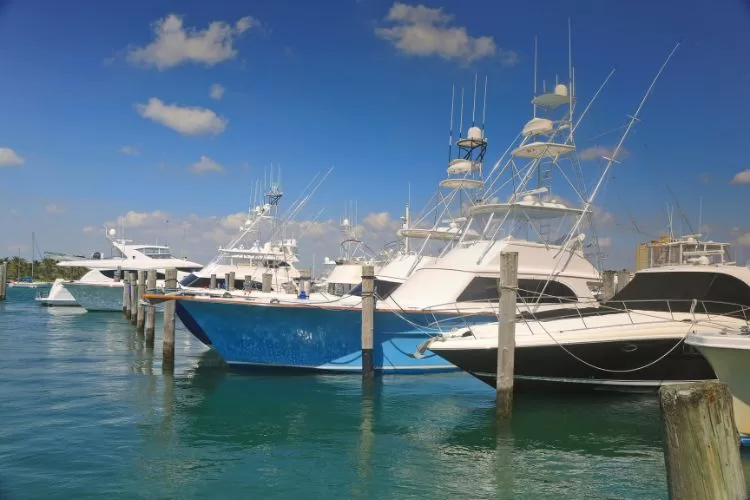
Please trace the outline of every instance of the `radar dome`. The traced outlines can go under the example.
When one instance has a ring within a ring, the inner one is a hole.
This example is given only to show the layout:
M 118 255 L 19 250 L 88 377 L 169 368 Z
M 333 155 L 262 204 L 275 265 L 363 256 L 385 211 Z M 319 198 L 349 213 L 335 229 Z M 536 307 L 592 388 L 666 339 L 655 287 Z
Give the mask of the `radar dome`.
M 114 228 L 110 228 L 108 232 L 109 236 L 114 237 L 117 233 L 115 229 Z
M 566 86 L 564 84 L 560 83 L 555 86 L 554 92 L 556 95 L 563 96 L 568 96 L 568 90 Z
M 474 126 L 475 127 L 470 127 L 468 130 L 467 135 L 469 139 L 480 140 L 483 138 L 483 134 L 482 130 L 478 127 Z

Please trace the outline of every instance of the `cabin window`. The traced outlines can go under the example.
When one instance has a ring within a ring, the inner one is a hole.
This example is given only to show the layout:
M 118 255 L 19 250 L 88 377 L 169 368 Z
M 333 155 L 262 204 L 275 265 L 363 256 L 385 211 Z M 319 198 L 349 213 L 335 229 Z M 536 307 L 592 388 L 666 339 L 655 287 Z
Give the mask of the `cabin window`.
M 380 299 L 384 299 L 391 295 L 402 283 L 375 279 L 374 288 L 375 296 Z M 362 284 L 361 283 L 352 288 L 348 295 L 358 296 L 362 296 Z
M 696 313 L 705 312 L 717 314 L 726 314 L 734 312 L 742 318 L 742 311 L 737 312 L 738 305 L 750 307 L 750 287 L 743 281 L 727 274 L 710 272 L 694 272 L 667 271 L 650 273 L 638 273 L 629 284 L 607 302 L 614 307 L 621 307 L 625 306 L 629 309 L 681 312 L 689 312 L 694 298 L 701 302 L 696 306 Z M 617 304 L 618 300 L 624 302 Z
M 173 257 L 169 249 L 168 248 L 152 247 L 144 247 L 136 249 L 136 250 L 153 259 L 172 259 Z
M 555 281 L 528 279 L 518 279 L 517 302 L 552 303 L 568 302 L 577 300 L 576 294 L 565 284 Z M 499 302 L 499 293 L 497 283 L 497 278 L 483 277 L 475 277 L 458 297 L 457 302 Z
M 183 287 L 202 288 L 210 288 L 210 278 L 202 277 L 196 277 L 194 274 L 182 279 L 180 283 Z M 235 279 L 234 288 L 238 290 L 244 290 L 244 280 Z M 261 290 L 263 285 L 259 282 L 251 281 L 251 290 Z M 225 288 L 225 279 L 217 277 L 216 284 L 217 288 Z

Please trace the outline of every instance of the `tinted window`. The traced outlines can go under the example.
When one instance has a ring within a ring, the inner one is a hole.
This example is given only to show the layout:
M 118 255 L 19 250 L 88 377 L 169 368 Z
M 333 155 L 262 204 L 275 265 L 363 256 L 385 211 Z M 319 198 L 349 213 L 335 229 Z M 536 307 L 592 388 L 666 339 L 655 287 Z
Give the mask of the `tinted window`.
M 380 299 L 384 299 L 391 295 L 401 284 L 401 283 L 376 279 L 375 278 L 374 290 L 375 296 Z M 352 289 L 349 294 L 355 296 L 361 296 L 362 292 L 362 287 L 361 283 L 353 288 Z
M 573 301 L 577 299 L 575 293 L 568 287 L 560 282 L 528 279 L 518 279 L 517 302 L 556 303 Z M 457 302 L 481 301 L 486 302 L 499 302 L 499 293 L 496 278 L 482 277 L 475 277 L 457 299 Z
M 695 311 L 700 313 L 704 306 L 706 313 L 730 313 L 738 308 L 732 304 L 750 306 L 750 287 L 741 280 L 726 274 L 706 272 L 673 272 L 668 272 L 636 274 L 633 280 L 607 303 L 615 307 L 623 307 L 623 304 L 617 304 L 618 300 L 625 301 L 624 306 L 630 309 L 638 309 L 681 312 L 689 312 L 693 300 L 704 301 Z M 667 304 L 666 299 L 673 301 Z

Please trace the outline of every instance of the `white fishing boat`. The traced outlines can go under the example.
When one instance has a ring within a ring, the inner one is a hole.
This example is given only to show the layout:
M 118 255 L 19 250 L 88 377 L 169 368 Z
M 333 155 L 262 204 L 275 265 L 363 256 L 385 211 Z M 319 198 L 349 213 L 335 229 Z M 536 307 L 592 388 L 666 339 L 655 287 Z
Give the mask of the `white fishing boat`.
M 279 207 L 283 194 L 279 179 L 281 174 L 271 175 L 269 186 L 257 186 L 245 221 L 240 228 L 236 237 L 227 245 L 219 248 L 217 254 L 209 264 L 185 277 L 179 282 L 182 294 L 204 296 L 221 296 L 228 290 L 251 291 L 259 291 L 265 288 L 269 291 L 295 293 L 302 275 L 295 265 L 299 262 L 296 238 L 285 237 L 286 228 L 330 173 L 333 169 L 329 169 L 325 174 L 314 178 L 303 193 L 284 214 L 280 214 Z M 228 288 L 225 282 L 226 276 L 233 272 L 235 281 Z M 211 288 L 212 276 L 215 276 L 215 286 Z
M 201 268 L 200 264 L 189 261 L 185 258 L 177 258 L 173 256 L 169 247 L 165 245 L 147 244 L 135 244 L 131 241 L 118 237 L 115 229 L 110 229 L 107 234 L 115 256 L 103 259 L 98 252 L 94 254 L 94 258 L 59 262 L 58 267 L 83 267 L 91 270 L 79 280 L 61 282 L 64 289 L 68 291 L 78 305 L 89 311 L 123 311 L 123 273 L 130 271 L 140 271 L 157 270 L 157 287 L 164 287 L 164 274 L 166 269 L 176 268 L 178 272 L 178 280 Z

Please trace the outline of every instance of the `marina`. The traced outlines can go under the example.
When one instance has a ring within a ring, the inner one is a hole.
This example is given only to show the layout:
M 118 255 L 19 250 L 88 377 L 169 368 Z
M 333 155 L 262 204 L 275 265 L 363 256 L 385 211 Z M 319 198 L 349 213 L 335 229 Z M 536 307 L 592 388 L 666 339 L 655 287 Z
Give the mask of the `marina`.
M 750 170 L 726 151 L 744 139 L 737 125 L 750 111 L 743 99 L 745 75 L 715 71 L 715 62 L 746 73 L 730 34 L 745 33 L 737 8 L 713 6 L 700 14 L 653 4 L 645 17 L 637 8 L 574 2 L 525 11 L 511 5 L 501 22 L 497 6 L 482 0 L 470 10 L 429 4 L 342 2 L 325 15 L 323 6 L 233 5 L 196 5 L 154 16 L 153 9 L 119 10 L 106 28 L 92 21 L 105 13 L 92 5 L 91 20 L 48 4 L 51 32 L 65 27 L 69 33 L 29 38 L 31 12 L 24 4 L 0 5 L 0 20 L 14 35 L 0 34 L 14 78 L 0 91 L 0 107 L 10 117 L 0 125 L 0 257 L 0 385 L 4 397 L 0 435 L 0 500 L 32 498 L 749 498 L 750 486 L 750 228 L 745 217 Z M 41 74 L 24 60 L 49 60 L 50 74 Z

